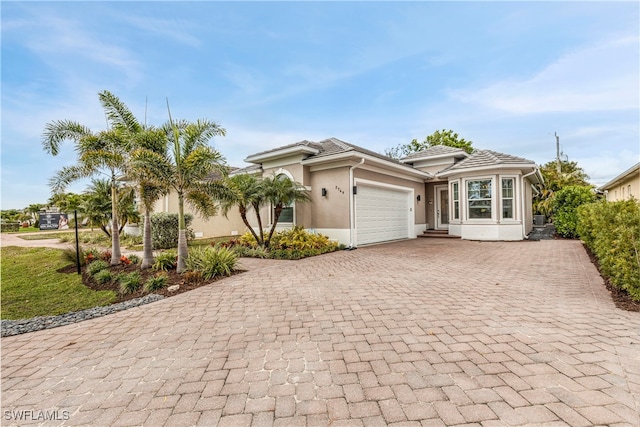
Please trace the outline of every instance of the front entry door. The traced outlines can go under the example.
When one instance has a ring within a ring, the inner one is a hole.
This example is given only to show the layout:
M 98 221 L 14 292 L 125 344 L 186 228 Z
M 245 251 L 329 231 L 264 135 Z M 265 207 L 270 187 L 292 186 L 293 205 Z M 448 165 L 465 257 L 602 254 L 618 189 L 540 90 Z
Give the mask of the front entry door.
M 449 220 L 449 215 L 448 186 L 442 186 L 440 187 L 436 187 L 436 228 L 448 230 Z

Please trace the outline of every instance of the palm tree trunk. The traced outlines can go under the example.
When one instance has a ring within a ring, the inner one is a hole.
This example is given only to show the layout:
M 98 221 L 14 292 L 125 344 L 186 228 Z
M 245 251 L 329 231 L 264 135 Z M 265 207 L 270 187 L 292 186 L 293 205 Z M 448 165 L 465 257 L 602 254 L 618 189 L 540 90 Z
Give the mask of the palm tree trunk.
M 118 225 L 117 206 L 117 195 L 115 183 L 115 178 L 112 178 L 112 231 L 111 235 L 112 239 L 112 250 L 111 261 L 110 263 L 112 266 L 119 265 L 121 262 L 120 238 Z
M 269 233 L 268 236 L 267 240 L 265 242 L 264 247 L 267 248 L 269 247 L 271 240 L 272 237 L 275 231 L 280 216 L 283 209 L 283 205 L 279 202 L 274 209 L 274 214 L 273 223 Z
M 241 217 L 244 223 L 251 233 L 256 241 L 257 245 L 261 245 L 261 241 L 260 241 L 258 236 L 253 228 L 248 221 L 246 214 L 247 214 L 247 209 L 246 209 L 243 204 L 239 209 Z
M 188 256 L 188 250 L 186 234 L 186 225 L 184 215 L 184 198 L 182 194 L 178 194 L 179 204 L 179 219 L 178 251 L 177 270 L 176 268 L 177 273 L 183 273 L 186 269 L 186 259 Z
M 256 214 L 260 236 L 258 243 L 260 246 L 264 246 L 264 231 L 260 214 L 260 208 L 259 204 L 254 204 L 253 207 Z
M 143 231 L 143 257 L 141 265 L 141 269 L 145 269 L 150 268 L 153 264 L 154 260 L 152 247 L 151 224 L 150 215 L 151 213 L 149 209 L 145 209 L 145 213 Z

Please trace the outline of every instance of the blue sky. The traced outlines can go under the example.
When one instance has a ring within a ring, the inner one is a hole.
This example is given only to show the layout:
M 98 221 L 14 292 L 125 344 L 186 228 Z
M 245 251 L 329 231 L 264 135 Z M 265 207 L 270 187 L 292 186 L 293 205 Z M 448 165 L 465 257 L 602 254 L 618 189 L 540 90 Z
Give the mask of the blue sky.
M 106 89 L 120 97 L 142 121 L 148 98 L 147 123 L 160 125 L 167 120 L 165 100 L 168 96 L 173 116 L 190 120 L 205 118 L 216 121 L 227 130 L 227 135 L 212 142 L 232 166 L 242 166 L 247 155 L 304 139 L 319 140 L 332 136 L 379 152 L 415 138 L 421 140 L 438 129 L 452 129 L 479 148 L 493 149 L 544 163 L 555 158 L 555 131 L 559 134 L 563 152 L 586 170 L 594 184 L 602 184 L 639 161 L 640 119 L 640 7 L 638 2 L 112 2 L 1 2 L 2 49 L 1 104 L 2 120 L 2 209 L 23 208 L 32 203 L 44 203 L 49 197 L 48 179 L 59 169 L 74 162 L 72 143 L 65 144 L 60 155 L 54 158 L 42 150 L 41 135 L 47 121 L 72 119 L 99 131 L 107 126 L 96 94 Z M 77 183 L 68 189 L 80 193 L 87 183 Z

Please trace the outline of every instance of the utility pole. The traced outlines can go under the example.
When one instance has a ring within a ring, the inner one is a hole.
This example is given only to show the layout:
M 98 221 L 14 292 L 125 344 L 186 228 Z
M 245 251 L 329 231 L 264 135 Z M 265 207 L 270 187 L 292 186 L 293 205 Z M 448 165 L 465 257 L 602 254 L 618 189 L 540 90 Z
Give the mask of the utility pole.
M 554 133 L 556 140 L 556 162 L 557 172 L 559 176 L 561 173 L 561 169 L 560 150 L 559 137 L 555 131 Z

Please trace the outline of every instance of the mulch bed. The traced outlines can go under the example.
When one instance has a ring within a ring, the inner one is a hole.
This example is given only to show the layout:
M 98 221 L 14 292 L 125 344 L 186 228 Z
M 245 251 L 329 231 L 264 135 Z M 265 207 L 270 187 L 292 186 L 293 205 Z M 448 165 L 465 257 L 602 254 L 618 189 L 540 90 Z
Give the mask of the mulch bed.
M 160 272 L 152 269 L 141 270 L 139 265 L 132 264 L 126 265 L 111 266 L 109 269 L 113 276 L 123 273 L 139 272 L 141 276 L 141 283 L 144 284 L 149 277 L 153 277 L 161 273 L 167 274 L 167 288 L 154 291 L 153 293 L 169 297 L 193 290 L 213 283 L 225 277 L 220 277 L 209 281 L 193 282 L 187 282 L 184 275 L 180 275 L 174 270 Z M 83 284 L 91 289 L 96 291 L 109 290 L 114 291 L 117 297 L 114 303 L 118 303 L 147 295 L 141 289 L 134 293 L 123 295 L 120 294 L 118 281 L 114 281 L 103 284 L 99 284 L 87 273 L 85 265 L 81 269 Z M 72 264 L 57 270 L 61 273 L 77 274 L 77 266 Z M 179 285 L 179 289 L 171 292 L 166 289 L 174 285 Z M 243 270 L 238 270 L 231 275 L 238 274 L 244 272 Z

